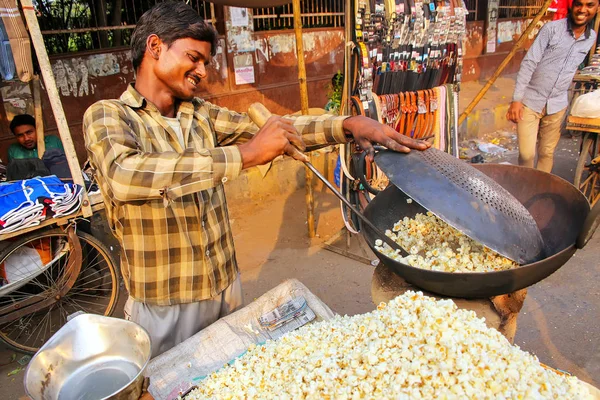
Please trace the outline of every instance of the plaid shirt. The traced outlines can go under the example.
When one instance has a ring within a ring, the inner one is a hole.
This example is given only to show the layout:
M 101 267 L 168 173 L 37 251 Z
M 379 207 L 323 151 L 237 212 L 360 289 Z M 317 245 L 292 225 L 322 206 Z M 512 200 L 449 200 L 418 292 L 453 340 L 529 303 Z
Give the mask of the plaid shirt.
M 121 245 L 121 270 L 128 292 L 135 300 L 149 304 L 166 305 L 195 302 L 217 296 L 234 281 L 238 272 L 223 183 L 239 175 L 242 168 L 241 154 L 236 144 L 248 141 L 259 129 L 246 114 L 233 112 L 197 98 L 179 105 L 180 121 L 186 146 L 182 147 L 176 134 L 154 105 L 146 100 L 130 85 L 118 100 L 103 100 L 92 105 L 85 113 L 83 123 L 86 147 L 102 193 L 110 226 Z M 346 142 L 342 124 L 344 117 L 292 117 L 295 126 L 307 145 Z

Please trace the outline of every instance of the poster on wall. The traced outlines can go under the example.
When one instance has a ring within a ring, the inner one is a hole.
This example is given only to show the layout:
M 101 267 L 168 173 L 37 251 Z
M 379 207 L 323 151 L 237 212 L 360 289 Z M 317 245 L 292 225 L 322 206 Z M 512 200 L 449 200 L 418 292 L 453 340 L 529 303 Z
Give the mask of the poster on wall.
M 494 53 L 496 50 L 496 31 L 494 30 L 488 30 L 487 37 L 488 35 L 488 39 L 486 47 L 486 53 Z
M 247 8 L 237 7 L 230 7 L 231 22 L 232 26 L 237 27 L 245 27 L 249 25 L 249 21 L 248 12 Z
M 512 42 L 513 40 L 513 35 L 515 35 L 517 27 L 520 27 L 520 25 L 511 21 L 506 21 L 498 23 L 498 35 L 497 40 L 499 44 L 503 43 Z
M 253 60 L 253 54 L 242 54 L 234 56 L 234 67 L 235 81 L 236 85 L 240 85 L 249 84 L 255 83 L 255 78 Z
M 486 33 L 487 39 L 486 53 L 494 53 L 496 50 L 497 33 L 498 23 L 498 10 L 499 0 L 489 0 L 488 4 L 487 27 Z

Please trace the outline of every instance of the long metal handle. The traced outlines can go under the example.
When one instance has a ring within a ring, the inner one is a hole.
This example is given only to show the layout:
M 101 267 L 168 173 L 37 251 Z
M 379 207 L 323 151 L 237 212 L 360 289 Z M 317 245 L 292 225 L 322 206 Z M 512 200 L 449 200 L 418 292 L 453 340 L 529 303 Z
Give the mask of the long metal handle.
M 393 249 L 399 251 L 402 256 L 405 257 L 409 254 L 393 240 L 389 237 L 377 227 L 340 193 L 309 161 L 304 161 L 304 163 L 336 196 L 370 228 L 379 236 L 381 240 L 389 245 Z M 253 103 L 248 110 L 248 114 L 252 120 L 256 123 L 259 128 L 263 126 L 271 115 L 271 114 L 262 103 Z M 298 149 L 295 150 L 300 153 Z

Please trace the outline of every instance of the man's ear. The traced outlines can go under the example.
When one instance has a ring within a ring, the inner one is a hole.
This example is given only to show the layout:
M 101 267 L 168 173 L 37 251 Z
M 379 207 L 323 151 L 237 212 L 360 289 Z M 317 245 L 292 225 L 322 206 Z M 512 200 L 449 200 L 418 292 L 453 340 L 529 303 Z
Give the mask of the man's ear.
M 161 50 L 162 41 L 156 34 L 152 34 L 147 37 L 146 44 L 146 50 L 149 54 L 150 56 L 156 60 L 159 58 Z

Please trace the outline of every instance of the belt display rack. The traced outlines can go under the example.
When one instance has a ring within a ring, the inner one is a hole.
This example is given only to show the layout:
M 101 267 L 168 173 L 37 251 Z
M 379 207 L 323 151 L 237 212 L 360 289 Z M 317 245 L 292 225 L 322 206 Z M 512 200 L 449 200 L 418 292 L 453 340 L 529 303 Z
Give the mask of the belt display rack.
M 389 125 L 402 134 L 416 138 L 433 138 L 435 147 L 456 155 L 458 151 L 456 142 L 457 122 L 457 96 L 462 68 L 462 48 L 461 43 L 466 31 L 466 19 L 467 11 L 462 0 L 437 1 L 433 0 L 355 0 L 351 12 L 355 17 L 354 43 L 351 64 L 351 114 L 364 115 Z
M 462 69 L 462 41 L 466 33 L 466 17 L 468 12 L 462 0 L 349 0 L 346 35 L 351 42 L 348 47 L 346 73 L 349 78 L 347 83 L 349 115 L 363 115 L 388 125 L 402 134 L 415 138 L 432 140 L 434 147 L 458 156 L 458 93 Z M 379 191 L 387 185 L 387 178 L 374 163 L 369 160 L 357 145 L 344 147 L 340 154 L 340 165 L 343 175 L 340 181 L 340 190 L 350 202 L 363 209 Z M 341 203 L 342 214 L 348 233 L 357 233 L 361 226 L 360 221 Z M 365 259 L 332 245 L 337 237 L 325 246 L 331 250 L 355 258 Z M 350 247 L 348 234 L 346 248 Z

